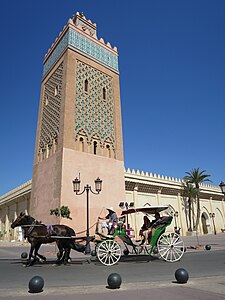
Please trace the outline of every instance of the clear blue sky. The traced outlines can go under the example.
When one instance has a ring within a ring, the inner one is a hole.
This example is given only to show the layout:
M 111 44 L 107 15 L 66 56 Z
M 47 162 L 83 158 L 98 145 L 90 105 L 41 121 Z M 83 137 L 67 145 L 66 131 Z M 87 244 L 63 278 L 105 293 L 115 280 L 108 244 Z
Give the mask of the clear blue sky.
M 50 0 L 33 1 L 29 0 L 0 1 L 1 55 L 1 70 L 0 74 L 1 98 L 0 131 L 1 142 L 0 153 L 0 196 L 32 178 L 33 158 L 38 108 L 44 55 L 70 17 L 77 11 L 83 12 L 87 18 L 98 24 L 98 36 L 118 47 L 121 91 L 125 167 L 132 168 L 182 179 L 186 172 L 198 167 L 210 174 L 214 185 L 218 185 L 221 180 L 225 180 L 225 16 L 225 0 L 145 0 L 133 1 L 129 0 L 113 1 L 98 0 L 94 1 Z

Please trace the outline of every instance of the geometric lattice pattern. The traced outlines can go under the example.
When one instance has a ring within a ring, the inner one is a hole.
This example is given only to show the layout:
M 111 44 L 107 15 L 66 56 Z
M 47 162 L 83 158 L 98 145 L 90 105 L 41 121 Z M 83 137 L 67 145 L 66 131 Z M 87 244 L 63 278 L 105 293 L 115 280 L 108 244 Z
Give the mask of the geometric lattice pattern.
M 93 59 L 107 67 L 112 70 L 118 72 L 118 56 L 110 51 L 104 47 L 91 40 L 87 37 L 70 28 L 69 28 L 46 61 L 44 65 L 43 78 L 45 77 L 54 65 L 57 60 L 68 47 L 76 51 L 80 52 L 84 55 Z
M 114 118 L 114 104 L 113 97 L 112 78 L 104 73 L 80 61 L 77 61 L 76 68 L 76 88 L 75 111 L 75 129 L 76 139 L 80 134 L 85 135 L 88 143 L 91 143 L 93 139 L 98 139 L 101 147 L 104 147 L 106 143 L 111 145 L 111 149 L 115 149 Z M 88 81 L 88 92 L 85 91 L 85 81 Z M 103 94 L 103 88 L 105 91 L 105 100 Z
M 40 129 L 39 152 L 42 152 L 46 150 L 51 148 L 53 144 L 57 142 L 59 132 L 60 110 L 62 90 L 63 61 L 60 65 L 50 78 L 49 78 L 44 87 L 44 96 L 42 108 L 41 124 Z
M 102 64 L 118 72 L 118 56 L 114 54 L 110 51 L 106 49 L 102 46 L 96 43 L 91 40 L 86 36 L 81 34 L 74 30 L 69 30 L 69 46 L 76 50 L 80 51 L 87 56 L 92 58 L 96 60 Z

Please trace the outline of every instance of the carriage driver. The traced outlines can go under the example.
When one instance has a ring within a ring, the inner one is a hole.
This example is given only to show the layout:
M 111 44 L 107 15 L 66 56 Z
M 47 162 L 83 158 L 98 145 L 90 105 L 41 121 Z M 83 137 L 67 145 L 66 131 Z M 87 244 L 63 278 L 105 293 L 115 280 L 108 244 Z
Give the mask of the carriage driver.
M 107 220 L 108 234 L 112 234 L 114 233 L 114 229 L 113 225 L 117 224 L 118 220 L 117 214 L 116 213 L 114 209 L 112 208 L 114 207 L 110 207 L 105 209 L 109 210 L 108 211 L 108 213 L 105 218 L 101 218 L 99 219 L 106 220 Z

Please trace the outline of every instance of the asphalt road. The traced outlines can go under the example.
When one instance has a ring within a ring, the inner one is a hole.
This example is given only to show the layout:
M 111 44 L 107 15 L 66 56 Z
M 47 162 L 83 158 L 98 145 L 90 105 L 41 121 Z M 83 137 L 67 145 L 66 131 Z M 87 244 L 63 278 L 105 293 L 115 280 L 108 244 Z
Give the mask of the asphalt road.
M 191 279 L 225 275 L 225 251 L 202 251 L 185 253 L 180 262 L 170 263 L 157 259 L 153 259 L 147 256 L 138 256 L 130 255 L 126 257 L 122 257 L 120 262 L 117 265 L 108 267 L 103 265 L 97 261 L 87 262 L 87 256 L 74 258 L 71 264 L 67 266 L 53 266 L 54 259 L 50 256 L 47 262 L 42 264 L 37 264 L 31 267 L 24 267 L 20 259 L 21 249 L 6 247 L 0 249 L 0 289 L 20 289 L 22 288 L 27 289 L 28 283 L 31 278 L 36 275 L 42 276 L 45 281 L 45 285 L 51 288 L 58 287 L 62 288 L 71 287 L 103 285 L 107 284 L 107 279 L 110 273 L 116 272 L 121 275 L 123 283 L 132 284 L 141 284 L 145 282 L 167 281 L 171 282 L 175 280 L 174 274 L 177 268 L 185 268 L 188 272 Z M 18 258 L 14 257 L 17 252 Z

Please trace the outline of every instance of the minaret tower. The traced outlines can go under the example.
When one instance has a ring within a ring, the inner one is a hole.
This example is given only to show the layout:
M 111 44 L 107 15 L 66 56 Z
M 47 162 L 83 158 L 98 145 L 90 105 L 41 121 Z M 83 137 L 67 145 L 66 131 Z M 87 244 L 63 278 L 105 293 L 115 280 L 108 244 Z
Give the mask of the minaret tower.
M 91 194 L 90 205 L 91 218 L 90 224 L 94 223 L 104 207 L 113 206 L 117 211 L 119 202 L 125 200 L 124 167 L 122 133 L 120 94 L 117 48 L 111 46 L 109 42 L 105 43 L 102 38 L 97 39 L 96 24 L 86 19 L 82 13 L 78 13 L 68 22 L 45 55 L 36 138 L 32 184 L 32 191 L 30 207 L 30 212 L 35 218 L 40 219 L 45 223 L 55 221 L 50 214 L 50 209 L 64 205 L 70 207 L 72 220 L 62 222 L 74 226 L 76 231 L 85 227 L 86 213 L 86 200 L 85 193 L 80 197 L 73 192 L 72 180 L 76 177 L 80 178 L 82 187 L 87 184 L 91 185 L 94 190 L 94 180 L 98 177 L 103 180 L 102 192 L 96 196 Z

